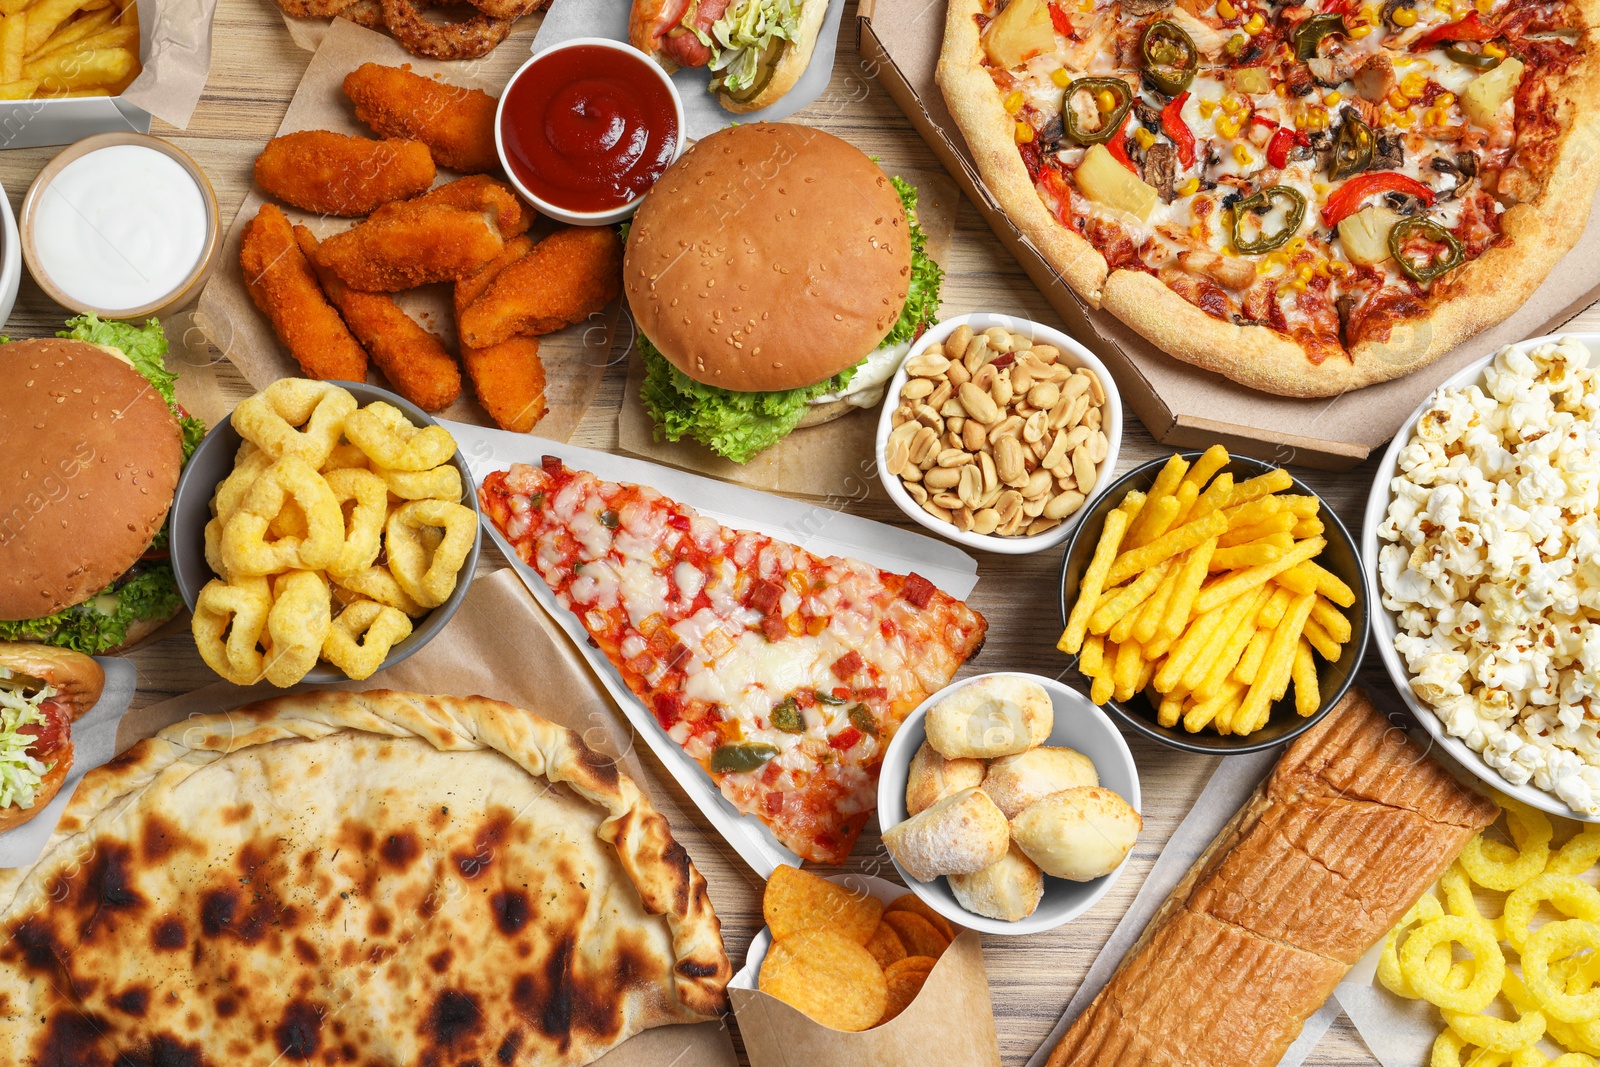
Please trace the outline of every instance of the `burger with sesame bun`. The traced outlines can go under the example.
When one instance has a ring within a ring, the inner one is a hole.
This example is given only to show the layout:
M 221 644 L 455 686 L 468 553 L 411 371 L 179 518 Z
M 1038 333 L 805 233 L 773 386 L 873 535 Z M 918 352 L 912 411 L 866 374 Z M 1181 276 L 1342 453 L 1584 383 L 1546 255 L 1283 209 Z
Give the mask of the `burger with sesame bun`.
M 720 455 L 743 463 L 798 427 L 816 425 L 876 404 L 915 340 L 934 319 L 943 272 L 925 253 L 926 237 L 916 222 L 916 191 L 845 141 L 813 128 L 793 124 L 758 123 L 729 127 L 700 140 L 675 163 L 645 196 L 629 227 L 624 266 L 626 291 L 647 373 L 641 395 L 662 437 L 696 439 Z

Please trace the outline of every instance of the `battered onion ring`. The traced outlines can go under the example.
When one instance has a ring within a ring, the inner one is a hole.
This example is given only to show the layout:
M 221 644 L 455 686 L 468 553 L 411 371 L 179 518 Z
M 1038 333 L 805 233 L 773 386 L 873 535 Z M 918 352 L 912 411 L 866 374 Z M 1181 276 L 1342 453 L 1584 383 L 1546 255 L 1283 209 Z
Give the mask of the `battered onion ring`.
M 381 468 L 374 471 L 385 483 L 389 492 L 404 500 L 439 499 L 458 503 L 462 498 L 463 484 L 458 469 L 448 463 L 422 471 L 404 471 Z
M 386 566 L 373 566 L 364 571 L 344 576 L 332 576 L 335 587 L 355 595 L 349 602 L 355 602 L 362 598 L 370 599 L 387 606 L 393 607 L 414 619 L 426 615 L 431 610 L 418 604 L 407 595 Z
M 346 607 L 334 620 L 322 648 L 322 656 L 354 680 L 364 680 L 376 672 L 393 647 L 412 633 L 412 622 L 401 610 L 369 600 L 358 600 Z
M 351 468 L 331 471 L 323 476 L 341 510 L 346 502 L 355 501 L 345 525 L 344 540 L 339 557 L 327 565 L 326 570 L 332 576 L 353 574 L 373 566 L 381 548 L 381 541 L 388 512 L 388 492 L 382 479 L 368 470 Z
M 243 576 L 275 574 L 292 570 L 320 570 L 337 560 L 344 545 L 344 526 L 339 505 L 325 479 L 301 459 L 287 457 L 278 461 L 259 477 L 233 516 L 225 524 L 222 535 L 221 558 L 230 573 Z M 305 538 L 287 537 L 268 543 L 265 538 L 272 521 L 292 496 L 306 517 L 308 532 Z
M 1444 909 L 1431 891 L 1421 896 L 1384 938 L 1376 975 L 1380 982 L 1393 993 L 1407 999 L 1420 999 L 1405 978 L 1399 963 L 1397 943 L 1401 935 L 1413 924 L 1443 917 Z M 1440 945 L 1436 951 L 1443 964 L 1442 974 L 1448 971 L 1450 956 L 1449 945 Z M 1434 961 L 1430 958 L 1429 965 L 1431 970 Z
M 1586 992 L 1571 992 L 1573 987 L 1559 988 L 1553 979 L 1551 957 L 1566 957 L 1582 949 L 1600 950 L 1600 926 L 1578 918 L 1548 922 L 1527 939 L 1521 958 L 1524 985 L 1547 1017 L 1568 1023 L 1583 1023 L 1600 1019 L 1600 988 L 1590 986 Z
M 250 685 L 259 682 L 265 672 L 261 647 L 272 600 L 266 577 L 249 577 L 230 584 L 216 579 L 208 583 L 198 595 L 192 619 L 192 632 L 201 657 L 218 675 L 235 684 Z
M 1446 915 L 1425 923 L 1409 936 L 1399 952 L 1400 966 L 1406 980 L 1420 997 L 1439 1007 L 1470 1014 L 1480 1012 L 1491 1003 L 1500 990 L 1506 969 L 1498 941 L 1487 922 L 1453 915 Z M 1460 943 L 1472 953 L 1474 966 L 1470 980 L 1462 987 L 1454 989 L 1448 979 L 1442 980 L 1429 966 L 1429 957 L 1435 947 L 1452 942 Z
M 460 571 L 472 546 L 476 528 L 476 516 L 471 508 L 441 500 L 422 500 L 405 504 L 390 514 L 386 529 L 386 545 L 391 573 L 408 596 L 422 606 L 432 608 L 442 604 L 455 589 Z M 445 537 L 431 549 L 421 535 L 428 528 L 443 528 Z
M 274 584 L 274 599 L 267 617 L 267 631 L 272 643 L 266 659 L 265 677 L 274 685 L 285 688 L 297 684 L 316 664 L 331 626 L 331 595 L 324 575 L 314 571 L 298 570 L 279 575 Z
M 380 0 L 385 24 L 399 43 L 413 54 L 430 58 L 446 60 L 477 58 L 487 54 L 503 41 L 510 33 L 514 19 L 486 15 L 481 12 L 462 22 L 448 23 L 433 23 L 423 18 L 418 5 L 411 0 Z
M 344 423 L 345 434 L 378 466 L 391 470 L 421 472 L 447 462 L 456 453 L 456 443 L 447 430 L 437 425 L 418 427 L 412 424 L 400 410 L 382 401 L 378 401 L 348 415 Z
M 378 0 L 357 0 L 341 10 L 337 16 L 369 29 L 382 30 L 386 28 L 381 5 Z
M 216 575 L 225 581 L 229 579 L 230 575 L 222 559 L 221 546 L 224 524 L 221 518 L 210 519 L 204 529 L 204 554 L 207 564 Z
M 215 489 L 211 502 L 212 515 L 225 520 L 232 516 L 256 479 L 273 463 L 272 457 L 256 446 L 253 442 L 247 440 L 242 442 L 236 454 L 234 469 Z
M 366 469 L 369 463 L 368 456 L 357 446 L 346 441 L 338 444 L 332 449 L 327 459 L 320 468 L 323 473 L 338 469 L 357 468 Z
M 1532 933 L 1529 924 L 1545 902 L 1549 902 L 1557 911 L 1571 918 L 1600 922 L 1600 891 L 1571 875 L 1546 873 L 1529 880 L 1506 897 L 1503 914 L 1504 939 L 1521 953 Z
M 1458 861 L 1473 881 L 1486 888 L 1509 892 L 1543 872 L 1549 857 L 1549 843 L 1553 835 L 1552 825 L 1544 814 L 1514 801 L 1500 798 L 1511 838 L 1516 845 L 1514 849 L 1500 842 L 1477 835 L 1464 848 Z
M 357 409 L 356 399 L 343 388 L 324 382 L 298 378 L 285 378 L 274 382 L 265 389 L 239 404 L 231 416 L 232 425 L 245 439 L 254 443 L 275 460 L 289 455 L 301 459 L 315 469 L 321 467 L 339 440 L 345 418 Z

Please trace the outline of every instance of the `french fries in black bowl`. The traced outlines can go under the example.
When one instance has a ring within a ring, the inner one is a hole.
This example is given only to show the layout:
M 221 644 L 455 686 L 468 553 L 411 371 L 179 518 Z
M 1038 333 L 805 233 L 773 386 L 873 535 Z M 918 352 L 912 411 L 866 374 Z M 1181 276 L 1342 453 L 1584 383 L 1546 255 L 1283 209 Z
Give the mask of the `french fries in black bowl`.
M 1095 501 L 1069 540 L 1061 575 L 1061 652 L 1072 657 L 1092 696 L 1137 732 L 1182 751 L 1227 755 L 1261 750 L 1283 744 L 1307 730 L 1341 700 L 1359 669 L 1367 641 L 1368 607 L 1359 554 L 1347 529 L 1310 489 L 1283 469 L 1215 447 L 1205 452 L 1185 452 L 1134 468 Z

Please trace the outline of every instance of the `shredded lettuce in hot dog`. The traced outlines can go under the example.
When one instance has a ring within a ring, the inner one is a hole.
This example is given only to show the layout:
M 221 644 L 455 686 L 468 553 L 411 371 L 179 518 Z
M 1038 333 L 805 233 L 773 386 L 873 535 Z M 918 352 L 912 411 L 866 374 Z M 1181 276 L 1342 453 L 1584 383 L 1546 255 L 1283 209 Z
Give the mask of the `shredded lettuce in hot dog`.
M 27 726 L 40 726 L 45 723 L 38 705 L 55 694 L 55 688 L 46 685 L 31 695 L 20 679 L 0 668 L 0 809 L 15 806 L 26 810 L 31 808 L 48 766 L 26 753 L 35 738 L 20 731 Z
M 709 67 L 719 75 L 711 87 L 736 94 L 750 88 L 761 74 L 762 57 L 781 42 L 793 42 L 797 34 L 802 0 L 734 0 L 708 33 L 697 34 L 703 43 L 714 52 Z

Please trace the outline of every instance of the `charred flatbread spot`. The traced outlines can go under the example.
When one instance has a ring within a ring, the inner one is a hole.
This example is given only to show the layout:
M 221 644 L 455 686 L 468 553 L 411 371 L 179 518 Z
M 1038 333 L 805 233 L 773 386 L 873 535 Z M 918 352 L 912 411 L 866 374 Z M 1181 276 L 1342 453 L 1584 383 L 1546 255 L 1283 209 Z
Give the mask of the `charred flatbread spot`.
M 141 835 L 141 850 L 143 858 L 147 861 L 160 861 L 179 848 L 190 844 L 183 833 L 164 820 L 152 815 L 146 818 Z
M 222 808 L 220 814 L 223 823 L 227 825 L 235 825 L 248 819 L 253 813 L 253 807 L 248 803 L 240 803 L 233 805 L 227 805 Z
M 465 853 L 458 852 L 453 857 L 456 866 L 462 877 L 468 880 L 476 879 L 492 865 L 507 836 L 514 818 L 513 814 L 505 808 L 496 808 L 490 812 L 475 836 L 473 850 Z
M 506 890 L 496 893 L 491 897 L 490 904 L 497 926 L 503 934 L 509 937 L 521 931 L 527 924 L 531 916 L 531 907 L 527 895 L 519 890 Z
M 34 970 L 52 970 L 64 954 L 51 928 L 40 918 L 36 916 L 24 921 L 12 931 L 12 938 L 22 952 L 22 957 L 27 967 Z
M 150 998 L 149 990 L 142 987 L 133 987 L 111 998 L 110 1003 L 117 1010 L 125 1014 L 137 1017 L 143 1017 L 148 1009 Z
M 155 1037 L 147 1049 L 125 1054 L 118 1062 L 118 1067 L 170 1067 L 206 1067 L 207 1062 L 198 1048 L 185 1044 L 174 1036 L 162 1034 Z
M 524 1039 L 522 1031 L 518 1029 L 513 1029 L 506 1036 L 498 1048 L 496 1054 L 497 1062 L 505 1067 L 510 1067 L 514 1062 Z
M 216 938 L 231 926 L 237 911 L 239 902 L 238 894 L 230 889 L 218 889 L 202 894 L 200 914 L 203 933 L 208 937 Z
M 714 964 L 704 963 L 691 959 L 685 959 L 678 962 L 674 969 L 676 973 L 686 978 L 697 979 L 714 976 L 720 969 Z
M 293 949 L 297 958 L 309 965 L 315 965 L 319 960 L 319 954 L 313 946 L 303 938 L 297 936 L 293 941 Z
M 393 930 L 393 922 L 388 912 L 381 909 L 374 909 L 369 917 L 367 925 L 368 932 L 375 937 L 385 937 Z
M 446 1049 L 451 1049 L 480 1032 L 485 1024 L 476 997 L 461 990 L 447 989 L 440 994 L 425 1020 L 423 1033 L 437 1045 Z
M 281 1020 L 273 1032 L 278 1049 L 287 1059 L 301 1061 L 310 1060 L 320 1050 L 321 1042 L 322 1009 L 302 1000 L 295 1000 L 289 1004 Z
M 427 957 L 427 963 L 434 972 L 442 974 L 448 969 L 453 959 L 453 951 L 446 948 Z
M 217 999 L 214 1006 L 219 1018 L 229 1018 L 237 1013 L 239 1006 L 237 1000 L 230 996 L 224 996 Z
M 108 1026 L 104 1019 L 75 1010 L 56 1013 L 50 1018 L 43 1037 L 35 1053 L 38 1063 L 78 1067 L 113 1067 L 115 1050 L 102 1036 Z
M 569 730 L 579 760 L 588 770 L 596 782 L 608 790 L 614 789 L 618 780 L 618 772 L 615 759 L 588 746 L 576 732 Z
M 415 835 L 405 831 L 388 835 L 379 850 L 381 858 L 390 866 L 403 871 L 420 855 L 421 848 Z
M 90 940 L 102 919 L 108 919 L 119 912 L 135 910 L 145 903 L 133 887 L 132 880 L 131 848 L 118 844 L 105 844 L 98 852 L 86 870 L 82 885 L 74 895 L 77 908 L 88 913 L 81 931 L 83 940 Z

